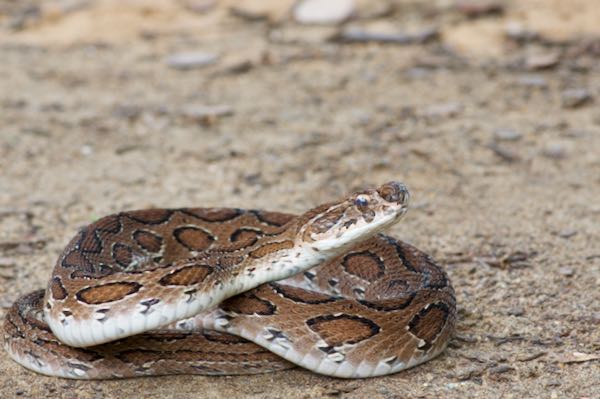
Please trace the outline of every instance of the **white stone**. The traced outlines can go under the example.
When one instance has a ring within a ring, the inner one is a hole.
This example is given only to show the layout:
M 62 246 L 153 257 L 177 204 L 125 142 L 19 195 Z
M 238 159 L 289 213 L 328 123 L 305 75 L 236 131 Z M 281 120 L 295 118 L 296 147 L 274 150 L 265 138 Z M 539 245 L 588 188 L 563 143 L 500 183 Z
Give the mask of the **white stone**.
M 346 20 L 351 16 L 355 9 L 354 0 L 303 0 L 295 7 L 293 15 L 296 21 L 303 24 L 337 24 Z
M 198 68 L 213 64 L 217 61 L 218 57 L 217 55 L 212 53 L 194 52 L 187 53 L 181 53 L 173 54 L 167 57 L 166 60 L 167 65 L 172 68 L 182 70 L 186 70 Z

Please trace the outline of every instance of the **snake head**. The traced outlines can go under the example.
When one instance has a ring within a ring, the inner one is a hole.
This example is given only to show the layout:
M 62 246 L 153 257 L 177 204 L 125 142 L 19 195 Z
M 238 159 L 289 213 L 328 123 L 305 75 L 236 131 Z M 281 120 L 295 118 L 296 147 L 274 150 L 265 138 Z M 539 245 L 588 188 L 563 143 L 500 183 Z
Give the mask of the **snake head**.
M 409 192 L 404 184 L 393 181 L 385 184 L 376 189 L 370 189 L 355 193 L 343 200 L 321 206 L 310 211 L 303 216 L 310 218 L 302 230 L 302 237 L 305 242 L 309 243 L 312 248 L 321 251 L 341 251 L 348 247 L 366 239 L 397 222 L 407 209 L 409 200 Z

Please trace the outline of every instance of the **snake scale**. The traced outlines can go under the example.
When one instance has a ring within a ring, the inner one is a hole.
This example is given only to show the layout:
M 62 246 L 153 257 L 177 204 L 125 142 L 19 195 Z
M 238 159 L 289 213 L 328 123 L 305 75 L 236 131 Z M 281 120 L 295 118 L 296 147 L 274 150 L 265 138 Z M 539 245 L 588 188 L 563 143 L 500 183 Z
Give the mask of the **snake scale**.
M 456 323 L 455 295 L 446 273 L 427 255 L 411 246 L 380 233 L 399 220 L 407 210 L 409 195 L 405 185 L 392 181 L 377 188 L 361 191 L 334 202 L 323 204 L 299 216 L 275 212 L 222 208 L 156 209 L 124 212 L 107 216 L 80 230 L 60 255 L 46 290 L 35 291 L 18 299 L 6 316 L 4 324 L 5 349 L 16 362 L 38 373 L 66 378 L 97 379 L 173 374 L 252 374 L 300 366 L 321 374 L 347 378 L 362 378 L 395 373 L 433 358 L 445 349 Z

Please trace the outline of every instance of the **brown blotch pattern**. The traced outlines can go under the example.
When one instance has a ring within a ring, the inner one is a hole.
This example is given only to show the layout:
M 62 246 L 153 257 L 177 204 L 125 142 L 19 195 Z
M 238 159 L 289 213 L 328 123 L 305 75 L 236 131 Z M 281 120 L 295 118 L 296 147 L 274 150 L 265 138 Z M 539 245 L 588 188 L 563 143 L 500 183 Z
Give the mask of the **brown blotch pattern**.
M 272 253 L 282 250 L 294 248 L 294 244 L 291 240 L 286 240 L 286 241 L 270 243 L 264 245 L 250 252 L 249 255 L 254 258 L 261 258 Z
M 150 209 L 148 210 L 131 211 L 124 214 L 131 219 L 140 223 L 152 225 L 162 224 L 169 220 L 173 212 L 172 210 L 164 209 Z
M 192 226 L 177 227 L 173 233 L 177 241 L 186 248 L 192 251 L 203 251 L 210 247 L 215 240 L 213 236 L 201 228 Z
M 259 237 L 263 235 L 263 231 L 247 228 L 242 227 L 231 234 L 230 239 L 231 243 L 248 243 L 245 245 L 252 245 L 256 242 Z
M 120 243 L 115 243 L 112 248 L 112 257 L 119 265 L 123 267 L 127 267 L 132 261 L 133 257 L 132 253 L 132 249 L 128 246 Z
M 154 233 L 148 231 L 142 230 L 136 230 L 133 234 L 133 238 L 140 247 L 148 252 L 153 253 L 159 253 L 162 247 L 163 241 L 162 237 Z
M 190 265 L 169 273 L 162 277 L 158 282 L 162 285 L 171 285 L 182 286 L 200 283 L 213 271 L 213 268 L 207 265 Z
M 116 234 L 120 232 L 123 226 L 118 215 L 112 215 L 101 218 L 97 221 L 91 225 L 90 225 L 89 229 L 94 229 L 98 231 L 112 234 Z
M 53 299 L 57 300 L 61 300 L 66 298 L 68 294 L 62 283 L 60 278 L 58 277 L 53 277 L 50 283 L 50 288 L 51 294 Z
M 76 294 L 77 300 L 90 304 L 100 304 L 119 300 L 127 296 L 137 292 L 141 289 L 142 285 L 134 282 L 116 282 L 114 283 L 109 283 L 83 289 Z
M 418 349 L 427 350 L 432 346 L 432 344 L 442 331 L 449 315 L 449 309 L 447 305 L 443 303 L 436 303 L 420 310 L 409 322 L 409 331 L 417 337 L 425 341 L 425 345 Z
M 243 211 L 239 209 L 231 208 L 187 208 L 182 211 L 202 220 L 209 222 L 224 222 L 235 218 L 243 213 Z
M 276 306 L 269 301 L 259 298 L 253 294 L 247 294 L 235 296 L 223 302 L 220 306 L 221 309 L 227 312 L 233 312 L 238 314 L 251 315 L 273 315 L 276 310 Z
M 313 291 L 307 290 L 301 288 L 285 285 L 274 283 L 269 284 L 276 292 L 282 296 L 295 302 L 309 304 L 320 304 L 332 302 L 338 300 L 338 298 L 327 295 Z
M 268 225 L 279 227 L 285 224 L 293 218 L 293 215 L 286 214 L 277 212 L 265 212 L 258 210 L 252 210 L 251 212 L 255 215 L 258 220 Z
M 310 329 L 318 334 L 329 346 L 334 347 L 346 344 L 355 344 L 371 337 L 379 333 L 380 327 L 373 321 L 359 316 L 344 314 L 339 315 L 325 315 L 309 319 L 306 323 Z
M 405 296 L 400 296 L 396 298 L 384 299 L 379 300 L 375 301 L 359 300 L 359 303 L 372 309 L 386 312 L 404 309 L 408 307 L 416 296 L 416 292 L 413 292 Z
M 319 233 L 323 233 L 329 230 L 342 218 L 344 214 L 345 208 L 339 207 L 329 211 L 323 216 L 314 221 L 310 229 L 311 232 Z
M 362 252 L 352 253 L 345 256 L 342 262 L 345 271 L 362 279 L 369 282 L 373 282 L 383 276 L 385 271 L 385 267 L 383 261 L 376 255 L 368 251 L 364 251 Z

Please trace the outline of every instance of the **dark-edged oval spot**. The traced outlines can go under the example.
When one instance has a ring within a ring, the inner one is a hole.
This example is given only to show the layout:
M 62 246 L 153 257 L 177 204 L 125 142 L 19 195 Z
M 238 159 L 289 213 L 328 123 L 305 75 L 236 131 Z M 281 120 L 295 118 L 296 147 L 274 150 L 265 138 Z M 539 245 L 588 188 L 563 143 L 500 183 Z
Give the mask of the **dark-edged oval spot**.
M 445 303 L 439 303 L 430 304 L 427 308 L 423 308 L 409 321 L 409 331 L 417 337 L 425 341 L 425 344 L 419 347 L 419 349 L 426 351 L 432 346 L 436 339 L 441 333 L 445 325 L 450 314 L 449 308 Z
M 173 235 L 179 243 L 191 251 L 202 251 L 208 249 L 215 240 L 216 240 L 214 236 L 200 227 L 192 226 L 184 226 L 176 228 L 173 232 Z
M 243 210 L 235 208 L 186 208 L 181 210 L 182 212 L 190 215 L 200 219 L 207 222 L 223 222 L 231 220 L 237 217 L 243 213 Z
M 249 256 L 256 258 L 261 258 L 270 254 L 283 250 L 290 249 L 294 247 L 294 243 L 290 240 L 279 242 L 274 242 L 265 244 L 255 249 L 249 253 Z
M 100 304 L 119 300 L 129 295 L 136 293 L 141 289 L 142 285 L 134 282 L 114 282 L 83 289 L 77 292 L 76 296 L 79 301 L 90 304 Z
M 251 315 L 273 315 L 276 311 L 276 306 L 268 301 L 260 298 L 253 294 L 247 294 L 243 295 L 238 295 L 228 299 L 222 303 L 221 302 L 220 308 L 227 312 L 233 312 L 238 314 Z
M 164 286 L 170 285 L 183 286 L 200 283 L 213 271 L 213 267 L 206 265 L 190 265 L 168 273 L 159 280 L 159 283 Z
M 380 328 L 374 321 L 355 315 L 341 314 L 339 315 L 326 315 L 320 316 L 307 320 L 306 323 L 310 329 L 318 334 L 329 346 L 334 347 L 340 346 L 346 344 L 355 344 L 371 337 L 379 333 Z
M 136 243 L 143 249 L 148 252 L 153 253 L 159 253 L 162 247 L 163 242 L 163 238 L 157 234 L 149 231 L 143 230 L 136 230 L 133 234 L 133 238 Z
M 233 232 L 230 236 L 230 241 L 233 243 L 243 243 L 247 246 L 253 245 L 257 241 L 258 237 L 260 237 L 265 234 L 261 230 L 247 227 L 242 227 Z
M 147 210 L 141 210 L 126 212 L 122 214 L 133 220 L 143 224 L 154 225 L 160 224 L 164 223 L 169 220 L 173 213 L 173 211 L 168 209 L 149 209 Z
M 400 296 L 396 298 L 388 299 L 383 299 L 375 301 L 359 300 L 359 303 L 372 309 L 380 311 L 393 311 L 397 310 L 404 309 L 410 305 L 413 300 L 416 296 L 415 291 L 406 296 Z

